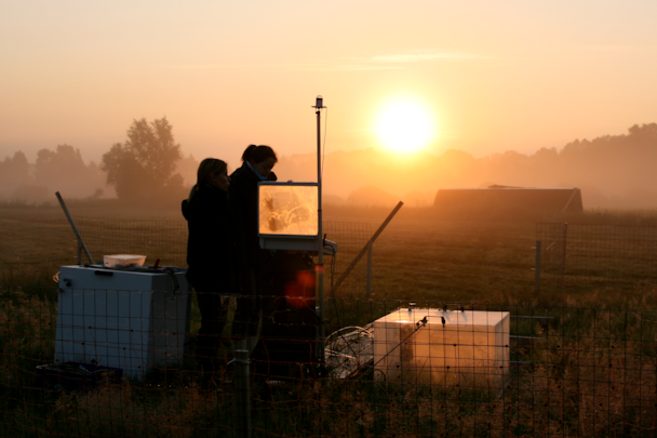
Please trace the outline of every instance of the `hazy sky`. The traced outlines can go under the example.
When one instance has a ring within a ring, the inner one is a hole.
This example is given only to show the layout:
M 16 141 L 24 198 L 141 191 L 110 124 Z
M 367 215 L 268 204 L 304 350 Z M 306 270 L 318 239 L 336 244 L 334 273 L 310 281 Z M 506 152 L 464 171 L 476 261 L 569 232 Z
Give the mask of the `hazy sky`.
M 542 147 L 561 147 L 573 139 L 622 134 L 631 124 L 657 122 L 657 2 L 653 1 L 413 1 L 216 1 L 0 1 L 0 159 L 22 149 L 33 162 L 37 150 L 66 143 L 80 149 L 84 159 L 98 161 L 113 143 L 125 141 L 127 128 L 135 118 L 155 119 L 167 115 L 184 153 L 224 158 L 234 167 L 248 143 L 270 144 L 282 155 L 315 151 L 315 117 L 312 107 L 316 94 L 323 94 L 328 111 L 327 150 L 349 150 L 380 146 L 374 131 L 376 116 L 388 102 L 402 96 L 422 102 L 434 123 L 436 137 L 426 149 L 437 154 L 448 148 L 458 148 L 479 156 L 511 149 L 529 154 Z

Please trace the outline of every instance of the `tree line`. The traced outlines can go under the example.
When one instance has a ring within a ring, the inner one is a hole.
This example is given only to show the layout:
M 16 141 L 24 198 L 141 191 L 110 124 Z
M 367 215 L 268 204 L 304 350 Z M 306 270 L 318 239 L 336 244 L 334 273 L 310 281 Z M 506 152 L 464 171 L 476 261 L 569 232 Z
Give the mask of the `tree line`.
M 630 126 L 626 134 L 603 136 L 589 140 L 574 140 L 561 148 L 543 148 L 530 155 L 509 151 L 478 158 L 465 151 L 449 150 L 439 156 L 423 153 L 403 160 L 378 150 L 335 151 L 326 154 L 324 166 L 325 201 L 332 202 L 344 201 L 360 205 L 393 204 L 402 199 L 409 205 L 431 205 L 438 188 L 486 187 L 492 185 L 544 187 L 579 187 L 582 191 L 585 207 L 657 208 L 657 175 L 652 168 L 657 159 L 657 123 Z M 181 147 L 175 140 L 171 125 L 165 117 L 148 122 L 144 119 L 134 120 L 127 132 L 127 140 L 112 145 L 99 164 L 85 164 L 78 149 L 66 144 L 57 146 L 54 151 L 43 149 L 38 152 L 36 163 L 30 164 L 22 151 L 0 161 L 0 199 L 54 200 L 55 189 L 70 198 L 84 198 L 117 197 L 123 201 L 136 203 L 155 202 L 177 205 L 189 193 L 198 163 L 192 156 L 182 157 Z M 316 177 L 315 154 L 279 156 L 276 172 L 282 180 L 314 181 Z
M 432 205 L 437 191 L 442 188 L 482 188 L 494 185 L 525 187 L 576 187 L 581 189 L 585 207 L 618 208 L 657 208 L 657 173 L 651 168 L 657 160 L 657 123 L 632 125 L 623 135 L 606 135 L 589 140 L 575 140 L 560 148 L 543 148 L 532 154 L 509 151 L 478 157 L 461 150 L 448 150 L 438 156 L 424 152 L 405 157 L 372 149 L 327 153 L 324 165 L 325 194 L 339 195 L 348 204 L 393 206 L 401 199 L 408 205 Z M 277 164 L 277 173 L 282 179 L 309 180 L 314 179 L 313 154 L 290 157 Z
M 58 145 L 55 150 L 43 149 L 38 151 L 35 165 L 30 165 L 24 153 L 20 151 L 0 162 L 0 200 L 29 200 L 33 202 L 42 202 L 54 199 L 54 191 L 60 191 L 65 197 L 83 199 L 97 199 L 114 195 L 122 201 L 160 203 L 173 199 L 178 202 L 190 191 L 182 176 L 176 170 L 183 161 L 189 168 L 197 165 L 193 157 L 183 158 L 180 145 L 175 141 L 172 124 L 164 117 L 149 122 L 145 119 L 134 120 L 128 129 L 126 142 L 113 144 L 108 152 L 103 155 L 100 163 L 84 163 L 79 149 L 67 144 Z

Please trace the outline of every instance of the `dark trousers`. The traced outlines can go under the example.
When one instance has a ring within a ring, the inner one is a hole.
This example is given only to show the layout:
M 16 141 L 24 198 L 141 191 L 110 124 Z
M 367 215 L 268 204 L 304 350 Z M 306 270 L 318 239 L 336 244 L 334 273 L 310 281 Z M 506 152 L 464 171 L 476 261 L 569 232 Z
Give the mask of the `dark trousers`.
M 217 368 L 217 364 L 216 357 L 219 347 L 223 345 L 222 338 L 222 333 L 226 325 L 229 302 L 228 298 L 230 295 L 214 292 L 211 284 L 194 284 L 201 316 L 201 324 L 196 341 L 196 357 L 204 372 L 213 373 Z
M 244 277 L 242 295 L 237 298 L 237 306 L 233 323 L 233 328 L 232 333 L 235 338 L 251 338 L 256 337 L 260 320 L 261 305 L 257 287 L 256 270 L 250 267 L 243 275 Z

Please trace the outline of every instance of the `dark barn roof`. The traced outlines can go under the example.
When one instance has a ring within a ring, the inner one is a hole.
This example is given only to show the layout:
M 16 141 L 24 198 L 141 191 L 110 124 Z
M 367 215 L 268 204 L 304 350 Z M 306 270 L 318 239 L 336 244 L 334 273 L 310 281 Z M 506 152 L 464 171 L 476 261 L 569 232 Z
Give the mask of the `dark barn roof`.
M 553 214 L 566 213 L 579 213 L 583 211 L 581 192 L 578 188 L 534 188 L 495 186 L 484 188 L 440 189 L 437 194 L 433 206 L 446 212 L 480 214 L 493 213 L 497 216 L 519 213 Z

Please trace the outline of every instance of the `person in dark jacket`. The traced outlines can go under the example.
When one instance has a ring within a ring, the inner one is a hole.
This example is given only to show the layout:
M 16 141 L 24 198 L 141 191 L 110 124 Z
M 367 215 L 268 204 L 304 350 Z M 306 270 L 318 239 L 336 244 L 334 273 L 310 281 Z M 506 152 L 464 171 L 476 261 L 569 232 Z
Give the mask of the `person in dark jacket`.
M 220 159 L 208 158 L 200 163 L 197 174 L 197 184 L 192 188 L 189 198 L 182 202 L 182 212 L 188 223 L 187 263 L 189 267 L 185 276 L 196 292 L 201 316 L 201 324 L 196 343 L 196 354 L 202 368 L 205 378 L 211 378 L 217 370 L 215 356 L 221 343 L 221 334 L 225 326 L 228 307 L 226 295 L 239 293 L 236 262 L 236 251 L 232 236 L 234 225 L 228 206 L 228 191 L 231 180 L 227 172 L 227 164 Z
M 257 334 L 257 328 L 259 320 L 259 308 L 257 303 L 259 271 L 269 252 L 259 248 L 258 225 L 258 182 L 263 181 L 276 181 L 276 175 L 271 171 L 278 160 L 273 148 L 263 145 L 248 145 L 242 156 L 243 165 L 231 174 L 231 184 L 229 190 L 229 204 L 235 216 L 236 226 L 235 234 L 240 272 L 241 288 L 244 298 L 238 301 L 233 333 L 238 338 L 249 337 L 251 341 L 247 348 L 252 351 L 254 347 L 253 337 Z

